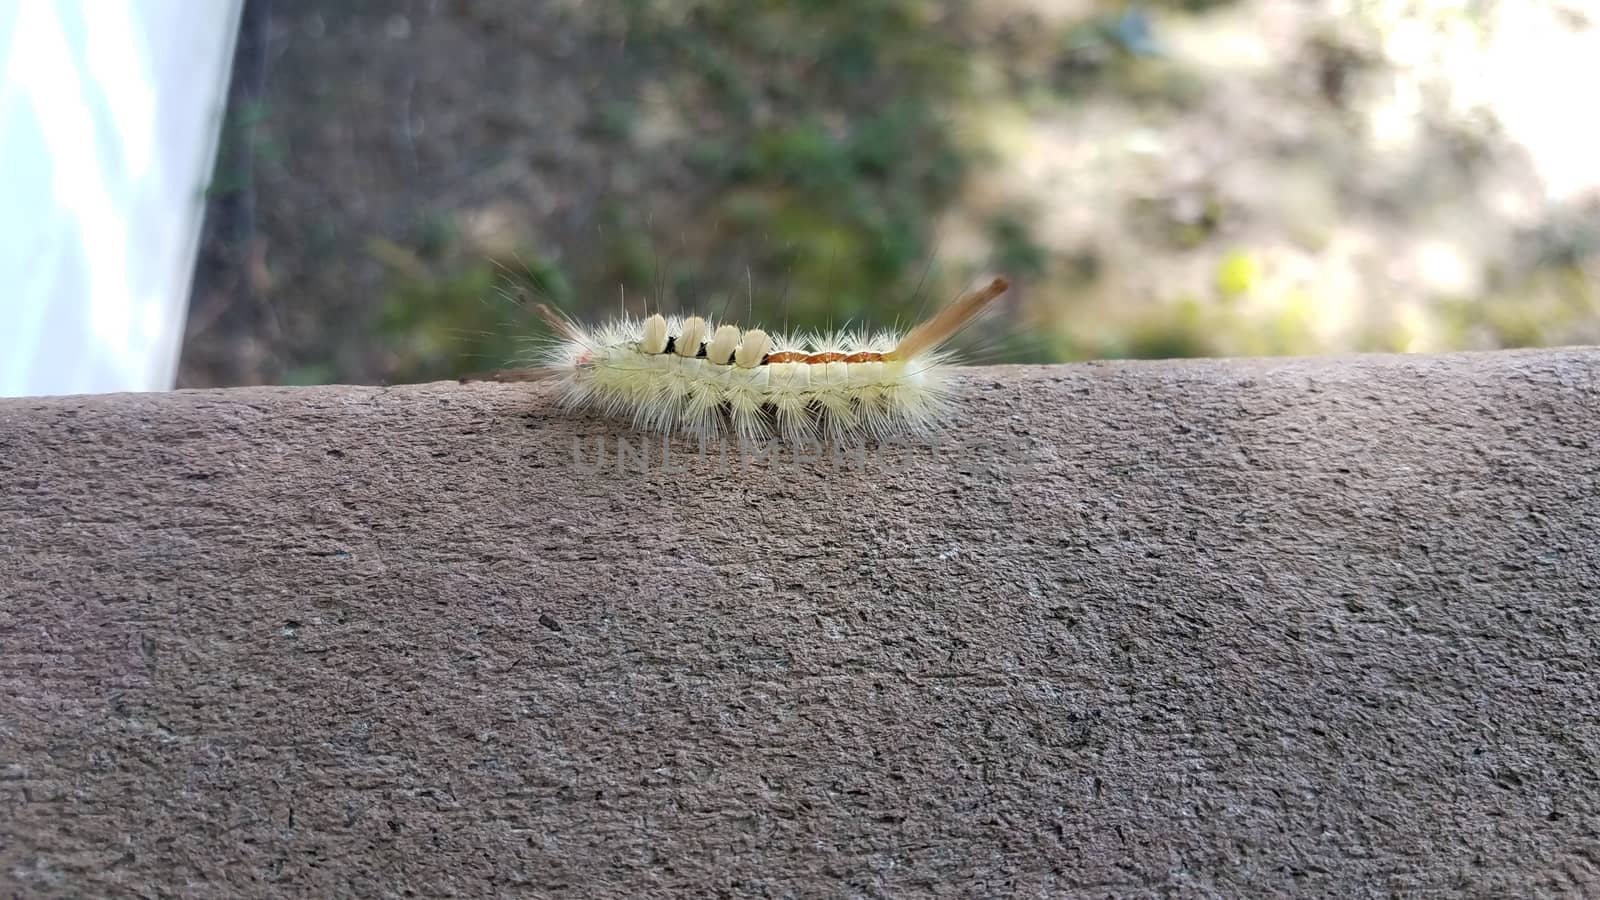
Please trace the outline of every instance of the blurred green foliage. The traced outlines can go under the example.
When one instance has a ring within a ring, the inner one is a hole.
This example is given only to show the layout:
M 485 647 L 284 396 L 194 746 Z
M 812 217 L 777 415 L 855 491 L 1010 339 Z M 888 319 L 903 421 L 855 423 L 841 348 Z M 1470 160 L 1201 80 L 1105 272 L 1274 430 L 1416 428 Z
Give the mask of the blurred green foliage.
M 572 302 L 572 287 L 559 267 L 537 257 L 520 258 L 514 266 L 485 260 L 466 265 L 433 265 L 396 246 L 378 245 L 373 254 L 387 261 L 395 270 L 393 286 L 380 311 L 377 328 L 391 357 L 387 367 L 394 382 L 417 382 L 448 377 L 479 376 L 517 364 L 527 357 L 526 340 L 538 330 L 530 310 L 532 302 L 546 302 L 558 307 Z
M 927 0 L 814 0 L 807 2 L 700 0 L 628 0 L 620 5 L 631 59 L 640 72 L 673 74 L 659 83 L 696 138 L 682 153 L 702 185 L 692 246 L 673 245 L 671 235 L 682 227 L 661 227 L 634 206 L 614 201 L 607 209 L 600 257 L 577 274 L 588 297 L 614 297 L 617 283 L 655 303 L 716 310 L 757 291 L 760 308 L 798 328 L 907 319 L 927 302 L 917 290 L 935 253 L 933 225 L 956 194 L 975 155 L 940 111 L 968 88 L 971 55 L 958 28 L 934 27 L 956 7 Z M 452 353 L 478 360 L 512 351 L 507 339 L 492 338 L 497 311 L 482 300 L 496 291 L 493 269 L 468 263 L 460 272 L 395 268 L 380 329 L 396 348 L 392 377 L 407 380 L 454 373 Z M 589 133 L 625 142 L 634 129 L 635 104 L 616 100 L 600 106 L 588 124 Z M 1023 223 L 1003 222 L 1009 261 L 1041 265 Z M 584 313 L 610 312 L 614 307 L 602 301 Z M 423 246 L 432 248 L 442 237 L 430 232 Z M 441 255 L 418 247 L 418 257 Z
M 931 252 L 931 228 L 939 212 L 954 199 L 971 159 L 938 111 L 968 88 L 970 58 L 953 29 L 930 27 L 935 18 L 949 14 L 952 5 L 921 0 L 814 0 L 808 3 L 630 0 L 624 5 L 635 52 L 675 68 L 674 96 L 699 138 L 687 154 L 709 188 L 696 219 L 718 232 L 717 257 L 737 259 L 756 285 L 796 285 L 783 302 L 790 321 L 810 324 L 903 314 L 917 274 Z M 719 280 L 712 261 L 676 260 L 686 282 L 699 284 Z M 623 245 L 647 243 L 650 237 L 626 234 L 617 238 Z
M 632 303 L 742 315 L 750 301 L 768 324 L 800 328 L 905 322 L 927 306 L 929 284 L 939 285 L 937 224 L 960 198 L 969 175 L 990 160 L 950 114 L 974 97 L 986 63 L 1015 93 L 1019 110 L 1110 94 L 1137 111 L 1180 112 L 1206 89 L 1201 79 L 1168 60 L 1144 8 L 1204 13 L 1232 0 L 1178 0 L 1134 6 L 1107 2 L 1042 41 L 1053 47 L 1044 66 L 1008 65 L 1002 39 L 967 28 L 975 3 L 928 0 L 625 0 L 607 10 L 628 48 L 627 88 L 594 104 L 583 130 L 589 138 L 627 148 L 637 141 L 650 104 L 666 105 L 681 126 L 664 148 L 689 176 L 673 222 L 656 221 L 651 206 L 626 196 L 606 198 L 591 256 L 560 261 L 531 246 L 493 264 L 472 256 L 447 216 L 422 216 L 405 245 L 376 249 L 390 276 L 379 324 L 394 380 L 419 380 L 514 363 L 522 336 L 536 330 L 517 301 L 538 294 L 585 316 L 614 311 L 619 284 Z M 1112 262 L 1092 249 L 1050 248 L 1037 232 L 1035 210 L 1011 207 L 976 224 L 989 248 L 988 267 L 1055 292 L 1058 318 L 1068 320 L 1079 297 L 1098 296 L 1095 314 L 1040 330 L 1028 349 L 990 353 L 986 359 L 1044 361 L 1099 357 L 1175 357 L 1304 353 L 1322 348 L 1320 286 L 1274 282 L 1266 249 L 1230 238 L 1238 212 L 1203 182 L 1180 205 L 1149 191 L 1121 198 L 1120 221 L 1149 252 L 1203 258 L 1210 282 L 1126 305 L 1099 293 Z M 1567 229 L 1584 236 L 1546 247 L 1541 280 L 1492 285 L 1496 303 L 1470 298 L 1441 304 L 1429 324 L 1431 344 L 1525 346 L 1547 340 L 1552 325 L 1594 317 L 1598 300 L 1583 266 L 1600 244 L 1597 230 Z M 1375 65 L 1369 55 L 1329 37 L 1319 38 L 1316 81 L 1332 108 L 1347 101 L 1353 81 Z M 1355 349 L 1405 350 L 1423 338 L 1417 323 L 1398 316 L 1362 326 Z M 1315 223 L 1292 237 L 1305 247 L 1326 240 Z

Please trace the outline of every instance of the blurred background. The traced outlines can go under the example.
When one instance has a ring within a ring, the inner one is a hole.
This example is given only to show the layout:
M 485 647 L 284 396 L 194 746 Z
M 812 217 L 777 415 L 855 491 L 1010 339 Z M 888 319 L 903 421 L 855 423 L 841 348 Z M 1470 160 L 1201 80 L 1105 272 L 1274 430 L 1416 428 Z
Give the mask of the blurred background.
M 194 188 L 205 214 L 174 380 L 180 386 L 428 381 L 513 365 L 538 327 L 523 307 L 538 295 L 584 317 L 660 304 L 793 327 L 907 321 L 986 271 L 1006 272 L 1017 286 L 968 347 L 976 362 L 1471 349 L 1600 343 L 1600 122 L 1591 105 L 1600 77 L 1600 10 L 1589 0 L 1173 0 L 1136 4 L 1098 0 L 549 0 L 390 0 L 386 2 L 244 0 L 211 177 Z

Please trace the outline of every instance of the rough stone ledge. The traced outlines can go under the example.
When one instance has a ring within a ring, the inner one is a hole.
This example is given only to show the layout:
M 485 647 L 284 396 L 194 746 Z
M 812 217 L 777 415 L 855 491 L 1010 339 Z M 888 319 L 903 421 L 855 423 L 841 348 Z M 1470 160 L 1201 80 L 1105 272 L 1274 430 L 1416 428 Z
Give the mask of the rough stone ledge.
M 889 446 L 853 458 L 733 457 L 631 438 L 602 420 L 552 412 L 544 387 L 488 384 L 267 389 L 0 401 L 0 894 L 7 896 L 489 895 L 493 894 L 878 896 L 1383 894 L 1433 889 L 1487 896 L 1600 892 L 1600 377 L 1600 355 L 1577 349 L 1470 355 L 972 369 L 965 419 L 934 447 Z

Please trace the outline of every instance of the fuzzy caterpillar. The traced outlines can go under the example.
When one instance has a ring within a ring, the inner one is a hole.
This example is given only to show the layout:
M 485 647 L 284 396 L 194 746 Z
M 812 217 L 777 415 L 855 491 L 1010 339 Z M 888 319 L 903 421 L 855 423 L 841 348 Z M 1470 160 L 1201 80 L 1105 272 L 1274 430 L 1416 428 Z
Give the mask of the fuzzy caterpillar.
M 787 336 L 711 322 L 698 316 L 668 318 L 656 313 L 640 321 L 626 316 L 595 327 L 585 327 L 540 305 L 538 311 L 556 335 L 540 357 L 539 368 L 560 378 L 562 405 L 629 419 L 636 428 L 709 437 L 730 431 L 742 441 L 761 441 L 776 435 L 790 443 L 826 439 L 843 444 L 931 431 L 955 399 L 945 376 L 953 358 L 940 347 L 1009 287 L 1004 277 L 967 293 L 901 337 L 890 333 L 843 332 Z

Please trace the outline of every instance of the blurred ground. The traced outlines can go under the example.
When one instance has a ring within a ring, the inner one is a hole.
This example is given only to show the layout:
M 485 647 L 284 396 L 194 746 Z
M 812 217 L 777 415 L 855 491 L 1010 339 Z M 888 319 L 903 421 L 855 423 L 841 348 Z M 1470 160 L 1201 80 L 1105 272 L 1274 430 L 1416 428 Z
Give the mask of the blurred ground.
M 983 270 L 1004 269 L 1020 286 L 974 343 L 980 361 L 1481 348 L 1600 342 L 1600 126 L 1586 115 L 1585 85 L 1600 83 L 1600 23 L 1580 2 L 1187 0 L 1138 6 L 1082 0 L 735 2 L 731 0 L 636 0 L 615 4 L 496 0 L 333 3 L 257 0 L 249 5 L 180 374 L 180 385 L 414 381 L 505 366 L 535 329 L 514 301 L 538 292 L 587 315 L 658 302 L 793 325 L 904 320 Z

